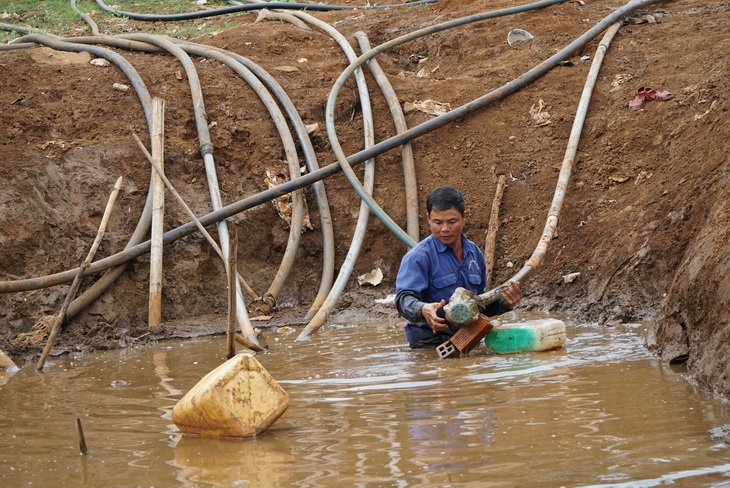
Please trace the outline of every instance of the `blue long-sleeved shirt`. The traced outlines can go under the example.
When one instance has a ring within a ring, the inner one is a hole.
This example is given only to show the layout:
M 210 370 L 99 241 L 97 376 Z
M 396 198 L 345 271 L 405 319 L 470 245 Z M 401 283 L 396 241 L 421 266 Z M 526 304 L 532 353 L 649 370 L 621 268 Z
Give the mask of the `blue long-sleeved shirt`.
M 486 285 L 486 266 L 483 254 L 476 244 L 462 236 L 463 262 L 459 262 L 454 250 L 431 235 L 415 246 L 403 257 L 396 279 L 396 296 L 395 301 L 398 311 L 407 321 L 404 327 L 407 342 L 411 343 L 433 335 L 433 332 L 421 314 L 421 309 L 425 303 L 439 302 L 443 299 L 448 302 L 457 287 L 462 287 L 477 294 L 484 293 Z M 484 311 L 488 315 L 495 315 L 505 311 L 500 300 Z M 448 335 L 452 335 L 459 329 L 450 323 Z

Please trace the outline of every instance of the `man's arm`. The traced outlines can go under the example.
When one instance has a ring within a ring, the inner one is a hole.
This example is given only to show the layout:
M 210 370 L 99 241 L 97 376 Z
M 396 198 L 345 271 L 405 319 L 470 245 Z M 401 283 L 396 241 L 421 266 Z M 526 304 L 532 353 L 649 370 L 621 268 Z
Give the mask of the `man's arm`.
M 444 299 L 439 303 L 423 303 L 414 292 L 404 291 L 396 296 L 395 302 L 398 313 L 412 323 L 426 322 L 434 332 L 447 329 L 448 325 L 443 317 L 438 316 L 438 312 L 445 304 Z
M 512 310 L 517 303 L 522 299 L 523 295 L 519 283 L 515 282 L 510 282 L 509 285 L 499 292 L 500 296 L 500 299 L 488 305 L 483 310 L 480 306 L 480 310 L 484 315 L 491 316 L 500 315 Z
M 397 309 L 400 315 L 402 316 L 412 323 L 416 323 L 424 321 L 424 318 L 421 311 L 425 302 L 420 301 L 418 295 L 414 292 L 406 290 L 400 293 L 396 296 L 395 303 Z

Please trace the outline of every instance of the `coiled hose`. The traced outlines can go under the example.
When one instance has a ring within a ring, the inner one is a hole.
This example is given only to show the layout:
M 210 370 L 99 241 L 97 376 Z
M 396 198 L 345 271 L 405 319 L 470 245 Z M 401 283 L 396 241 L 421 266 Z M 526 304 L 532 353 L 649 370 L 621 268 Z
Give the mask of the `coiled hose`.
M 338 94 L 353 71 L 357 69 L 368 60 L 373 58 L 378 54 L 409 41 L 444 30 L 487 19 L 519 13 L 552 5 L 562 3 L 567 0 L 541 0 L 536 3 L 473 15 L 418 30 L 385 43 L 363 54 L 349 66 L 338 78 L 334 84 L 327 102 L 325 115 L 328 135 L 333 152 L 355 190 L 368 205 L 378 218 L 404 243 L 410 248 L 414 246 L 417 242 L 401 229 L 373 199 L 369 197 L 355 177 L 339 142 L 334 124 L 336 102 Z M 458 109 L 430 121 L 432 123 L 458 110 Z M 454 121 L 459 117 L 450 117 L 449 122 Z M 444 123 L 430 130 L 440 127 L 448 122 Z
M 333 285 L 325 300 L 296 340 L 301 340 L 316 330 L 324 323 L 339 299 L 351 274 L 363 243 L 369 217 L 369 207 L 361 201 L 357 222 L 348 251 Z M 355 75 L 362 112 L 365 148 L 371 147 L 374 143 L 375 136 L 369 95 L 364 76 L 361 70 L 356 70 Z M 315 18 L 307 13 L 295 11 L 291 14 L 327 34 L 335 40 L 341 48 L 350 62 L 356 58 L 356 54 L 344 36 L 330 25 Z M 365 162 L 364 179 L 367 193 L 371 193 L 374 187 L 375 167 L 375 160 L 371 158 Z

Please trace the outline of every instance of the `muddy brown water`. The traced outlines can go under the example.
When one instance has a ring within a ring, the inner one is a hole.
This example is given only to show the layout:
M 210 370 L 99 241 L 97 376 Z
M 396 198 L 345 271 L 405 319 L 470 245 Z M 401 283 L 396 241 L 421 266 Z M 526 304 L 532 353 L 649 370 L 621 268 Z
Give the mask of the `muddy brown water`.
M 298 330 L 283 328 L 264 332 L 272 351 L 257 358 L 291 395 L 289 409 L 263 437 L 239 441 L 183 437 L 171 421 L 171 409 L 184 393 L 225 358 L 225 336 L 167 342 L 133 349 L 50 358 L 43 373 L 35 373 L 31 364 L 14 373 L 0 374 L 0 486 L 139 486 L 150 487 L 193 486 L 480 486 L 497 487 L 522 486 L 730 486 L 730 450 L 710 432 L 730 425 L 730 406 L 695 389 L 681 373 L 661 365 L 642 348 L 643 326 L 631 323 L 611 328 L 573 322 L 558 315 L 569 325 L 566 347 L 550 352 L 497 356 L 482 346 L 466 358 L 439 360 L 434 351 L 411 351 L 405 344 L 400 327 L 394 323 L 335 324 L 324 328 L 308 342 L 294 342 Z M 80 456 L 75 418 L 82 421 L 90 453 Z M 537 317 L 517 314 L 505 318 L 515 321 Z

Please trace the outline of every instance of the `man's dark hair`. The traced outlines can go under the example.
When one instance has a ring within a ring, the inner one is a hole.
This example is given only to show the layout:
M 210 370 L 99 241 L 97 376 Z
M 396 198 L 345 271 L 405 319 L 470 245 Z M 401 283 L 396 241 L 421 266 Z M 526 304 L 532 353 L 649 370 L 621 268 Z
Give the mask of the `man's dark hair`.
M 430 214 L 432 210 L 441 211 L 455 209 L 464 215 L 465 208 L 465 204 L 462 192 L 457 189 L 448 186 L 444 186 L 435 189 L 429 194 L 426 205 L 427 205 L 427 212 Z

